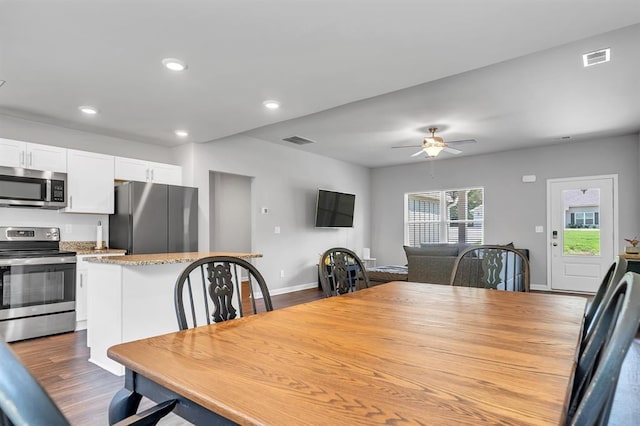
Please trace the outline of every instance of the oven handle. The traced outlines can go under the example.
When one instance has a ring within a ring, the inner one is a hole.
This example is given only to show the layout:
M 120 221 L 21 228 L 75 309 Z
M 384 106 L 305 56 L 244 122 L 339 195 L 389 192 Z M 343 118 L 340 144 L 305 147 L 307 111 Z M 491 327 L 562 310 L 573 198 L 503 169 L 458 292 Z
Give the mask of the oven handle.
M 73 263 L 77 262 L 75 256 L 64 256 L 60 257 L 50 257 L 32 258 L 28 258 L 0 259 L 0 266 L 12 266 L 35 265 L 52 265 Z

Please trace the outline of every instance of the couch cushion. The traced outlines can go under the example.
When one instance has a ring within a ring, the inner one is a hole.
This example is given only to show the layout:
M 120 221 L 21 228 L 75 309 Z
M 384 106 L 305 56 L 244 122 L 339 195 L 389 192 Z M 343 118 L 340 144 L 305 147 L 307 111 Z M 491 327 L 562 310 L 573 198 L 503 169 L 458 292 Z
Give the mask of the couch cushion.
M 421 247 L 416 247 L 404 246 L 405 254 L 406 252 L 407 259 L 411 256 L 451 256 L 456 257 L 459 251 L 459 247 L 457 244 L 437 243 L 435 244 L 421 245 Z
M 408 281 L 429 283 L 436 284 L 449 284 L 452 270 L 456 257 L 452 256 L 414 256 L 410 255 L 408 258 Z

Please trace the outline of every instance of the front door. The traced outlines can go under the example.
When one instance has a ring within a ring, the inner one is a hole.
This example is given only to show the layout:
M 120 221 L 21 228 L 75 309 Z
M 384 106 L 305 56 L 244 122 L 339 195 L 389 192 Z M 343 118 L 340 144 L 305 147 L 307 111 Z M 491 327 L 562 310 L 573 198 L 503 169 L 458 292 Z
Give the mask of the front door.
M 559 291 L 596 292 L 604 275 L 614 259 L 618 239 L 617 206 L 617 175 L 559 179 L 551 179 L 547 181 L 548 212 L 548 262 L 549 266 L 548 279 L 551 289 Z

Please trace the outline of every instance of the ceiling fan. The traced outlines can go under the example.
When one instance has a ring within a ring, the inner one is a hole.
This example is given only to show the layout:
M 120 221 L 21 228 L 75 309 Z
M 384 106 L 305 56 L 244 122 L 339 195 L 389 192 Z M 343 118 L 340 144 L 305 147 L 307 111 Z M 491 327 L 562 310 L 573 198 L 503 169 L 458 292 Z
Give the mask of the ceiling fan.
M 460 154 L 462 151 L 448 146 L 449 144 L 472 143 L 476 143 L 475 139 L 453 141 L 445 143 L 443 138 L 434 135 L 437 130 L 436 126 L 429 128 L 430 136 L 424 138 L 422 145 L 396 146 L 391 148 L 410 148 L 421 147 L 421 150 L 410 156 L 413 157 L 425 153 L 427 157 L 435 158 L 443 151 L 453 154 Z

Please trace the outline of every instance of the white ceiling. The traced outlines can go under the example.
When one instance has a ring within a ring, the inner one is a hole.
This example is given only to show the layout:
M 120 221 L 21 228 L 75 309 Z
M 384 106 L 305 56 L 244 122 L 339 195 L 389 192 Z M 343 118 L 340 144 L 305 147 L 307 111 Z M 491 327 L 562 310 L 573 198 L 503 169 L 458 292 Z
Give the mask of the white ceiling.
M 570 144 L 585 138 L 640 132 L 640 1 L 636 0 L 297 0 L 91 0 L 0 0 L 0 81 L 0 114 L 165 146 L 186 143 L 172 133 L 177 128 L 189 129 L 188 142 L 205 142 L 243 132 L 266 141 L 291 145 L 280 139 L 297 134 L 317 142 L 299 148 L 373 167 L 417 161 L 411 149 L 390 149 L 393 145 L 419 144 L 430 125 L 438 125 L 445 140 L 475 138 L 479 143 L 458 146 L 467 155 L 558 142 L 562 136 L 571 136 Z M 612 62 L 586 69 L 581 66 L 581 53 L 611 46 Z M 188 70 L 179 74 L 162 68 L 162 58 L 177 57 L 188 63 Z M 98 116 L 84 117 L 76 108 L 87 103 L 100 109 Z M 278 99 L 283 107 L 273 112 L 261 105 L 267 99 Z

